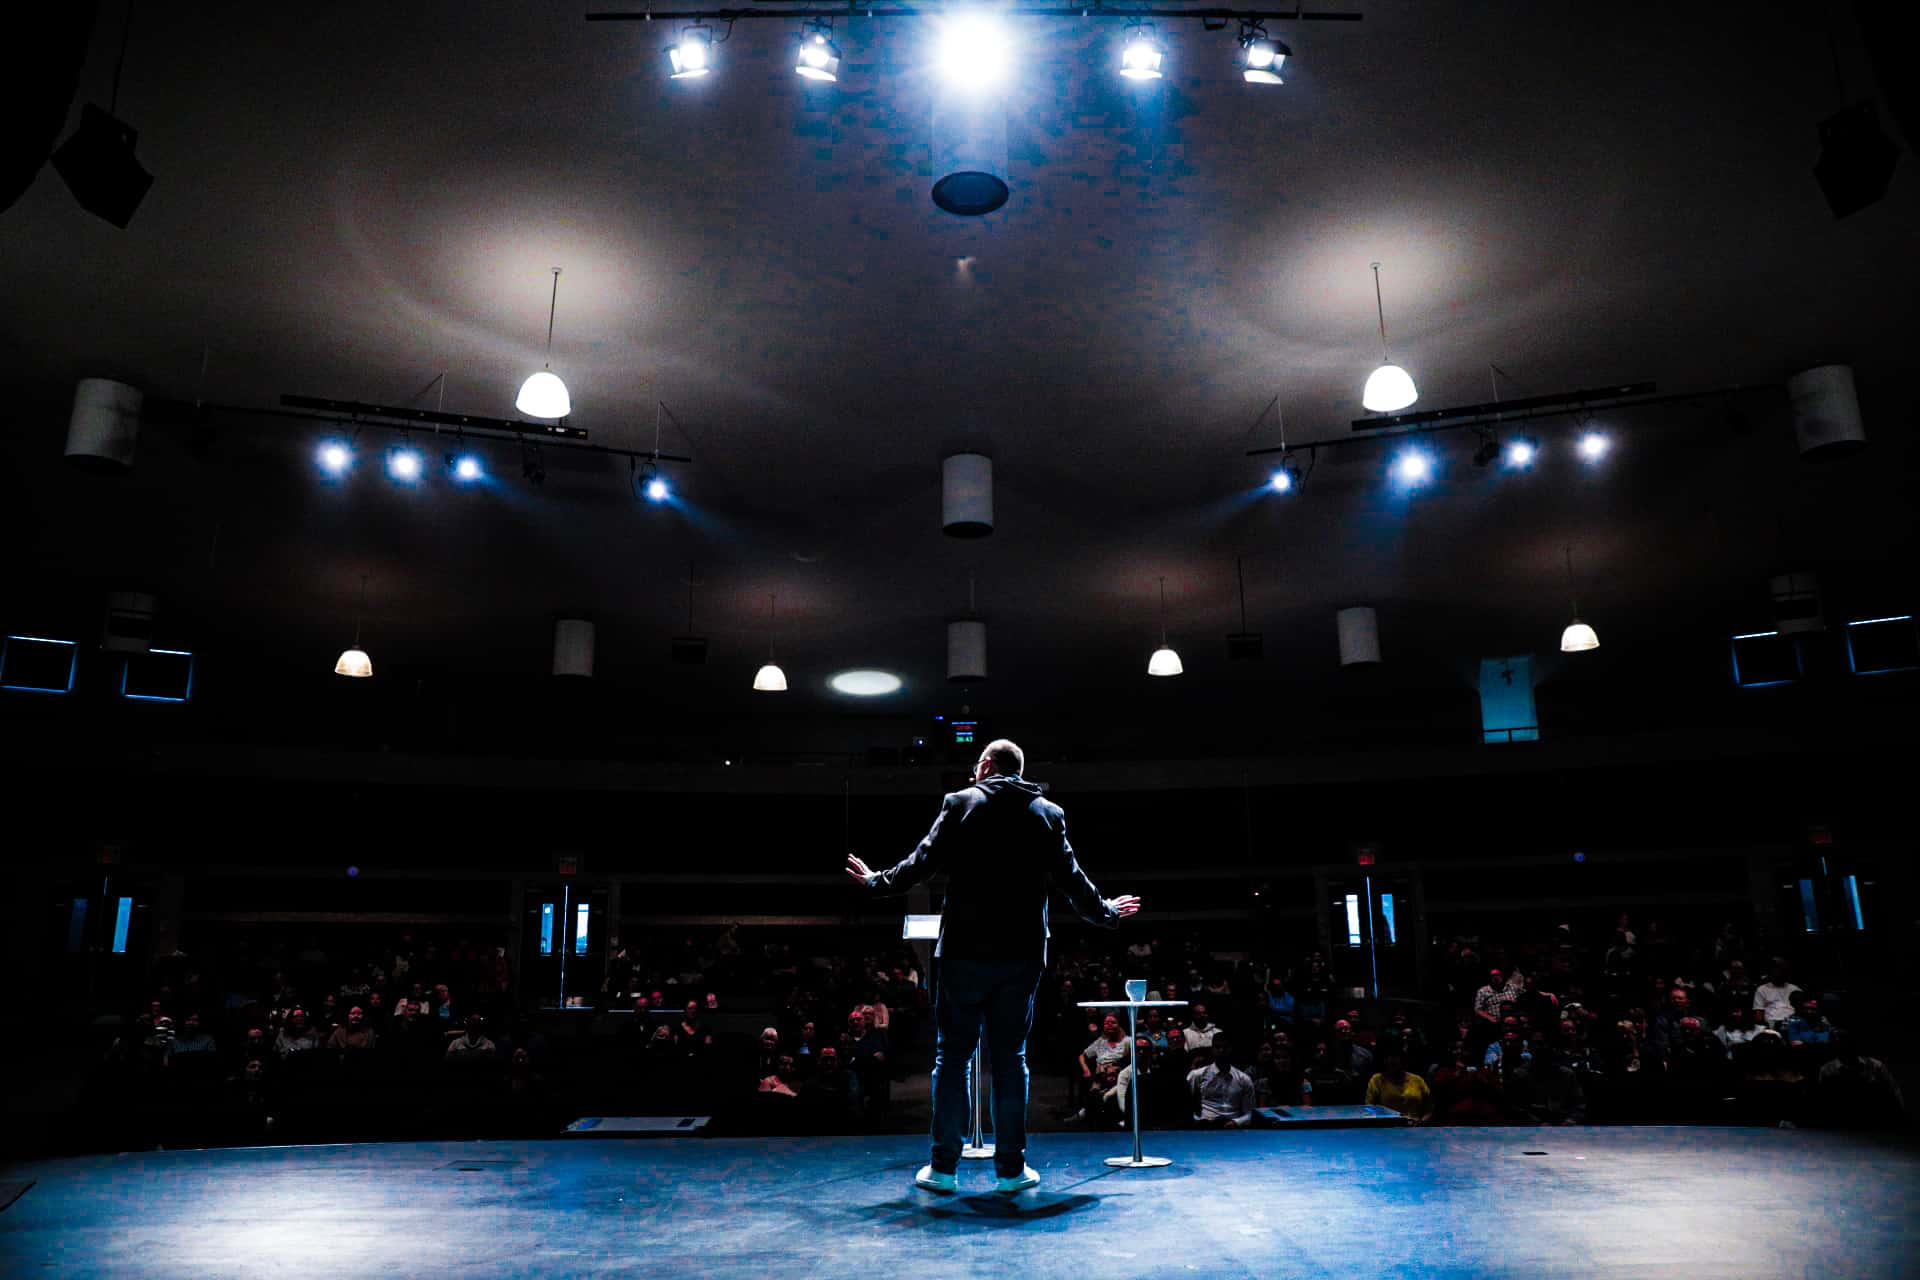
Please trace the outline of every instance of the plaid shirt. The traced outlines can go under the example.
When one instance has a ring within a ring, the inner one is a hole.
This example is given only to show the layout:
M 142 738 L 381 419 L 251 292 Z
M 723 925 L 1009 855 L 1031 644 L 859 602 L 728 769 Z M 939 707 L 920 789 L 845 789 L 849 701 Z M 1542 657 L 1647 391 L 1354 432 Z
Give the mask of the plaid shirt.
M 1503 986 L 1497 989 L 1489 984 L 1479 989 L 1474 998 L 1473 1010 L 1477 1014 L 1493 1014 L 1496 1018 L 1504 1016 L 1505 1009 L 1513 997 L 1513 993 L 1510 988 Z

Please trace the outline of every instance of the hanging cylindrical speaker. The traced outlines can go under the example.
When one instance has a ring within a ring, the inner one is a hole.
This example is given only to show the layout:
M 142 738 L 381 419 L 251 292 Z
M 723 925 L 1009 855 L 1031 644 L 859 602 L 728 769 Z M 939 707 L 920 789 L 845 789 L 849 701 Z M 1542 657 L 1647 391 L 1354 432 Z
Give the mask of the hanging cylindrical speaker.
M 85 469 L 106 472 L 126 471 L 133 463 L 143 399 L 142 391 L 111 379 L 89 378 L 80 380 L 76 389 L 65 447 L 66 460 Z
M 944 458 L 942 466 L 943 530 L 949 536 L 971 538 L 988 536 L 993 528 L 992 459 L 977 453 L 961 453 Z
M 943 211 L 960 216 L 980 216 L 1000 209 L 1009 199 L 1007 109 L 996 95 L 973 93 L 960 86 L 939 90 L 934 102 L 932 127 L 933 201 Z
M 947 629 L 947 663 L 948 679 L 953 682 L 975 682 L 987 679 L 987 639 L 985 622 L 973 619 L 949 621 Z
M 553 675 L 558 676 L 592 677 L 594 668 L 596 630 L 594 622 L 580 619 L 560 619 L 555 623 L 553 665 Z
M 1851 366 L 1830 365 L 1812 368 L 1792 376 L 1787 385 L 1792 424 L 1803 461 L 1826 461 L 1841 458 L 1866 446 L 1866 437 Z
M 1336 615 L 1340 660 L 1342 666 L 1376 664 L 1381 661 L 1376 613 L 1372 607 L 1356 606 L 1339 610 Z

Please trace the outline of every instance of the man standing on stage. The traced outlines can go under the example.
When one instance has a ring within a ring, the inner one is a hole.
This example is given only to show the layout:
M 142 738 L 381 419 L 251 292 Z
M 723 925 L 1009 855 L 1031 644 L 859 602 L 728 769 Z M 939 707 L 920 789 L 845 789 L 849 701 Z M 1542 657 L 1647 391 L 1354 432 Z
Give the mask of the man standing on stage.
M 1025 1045 L 1032 1026 L 1035 994 L 1046 963 L 1048 885 L 1057 886 L 1081 917 L 1110 929 L 1141 908 L 1137 896 L 1103 899 L 1079 866 L 1066 836 L 1064 812 L 1021 776 L 1025 758 L 1018 745 L 1003 739 L 988 744 L 977 762 L 972 786 L 945 796 L 939 815 L 917 848 L 896 866 L 877 873 L 849 854 L 846 872 L 869 888 L 899 892 L 942 872 L 948 879 L 934 973 L 937 1036 L 933 1073 L 932 1158 L 914 1180 L 925 1189 L 952 1193 L 968 1120 L 967 1070 L 983 1028 L 991 1064 L 997 1191 L 1015 1193 L 1038 1185 L 1039 1176 L 1024 1160 L 1028 1082 Z

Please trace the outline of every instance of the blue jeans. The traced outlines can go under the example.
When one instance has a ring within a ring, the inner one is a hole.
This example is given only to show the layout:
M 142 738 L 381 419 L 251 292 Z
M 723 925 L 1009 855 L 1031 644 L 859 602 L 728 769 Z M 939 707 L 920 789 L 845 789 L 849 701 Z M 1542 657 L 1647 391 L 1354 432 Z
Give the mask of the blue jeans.
M 954 958 L 935 960 L 934 977 L 937 1034 L 932 1077 L 932 1168 L 941 1173 L 954 1173 L 972 1120 L 967 1088 L 972 1058 L 981 1033 L 985 1031 L 990 1071 L 996 1170 L 1001 1177 L 1014 1177 L 1023 1170 L 1029 1083 L 1025 1049 L 1033 1020 L 1035 996 L 1044 965 L 1036 961 L 979 961 Z

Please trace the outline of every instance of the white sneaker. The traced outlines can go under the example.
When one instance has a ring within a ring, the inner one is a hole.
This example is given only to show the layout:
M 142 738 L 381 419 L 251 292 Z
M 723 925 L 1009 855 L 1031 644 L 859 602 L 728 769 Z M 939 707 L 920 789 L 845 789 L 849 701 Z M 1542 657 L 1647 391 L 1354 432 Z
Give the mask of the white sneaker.
M 936 1172 L 930 1164 L 921 1168 L 915 1176 L 914 1181 L 917 1186 L 932 1191 L 943 1193 L 952 1193 L 958 1190 L 956 1174 Z
M 1016 1193 L 1038 1186 L 1040 1182 L 1040 1175 L 1028 1165 L 1024 1165 L 1021 1173 L 1014 1177 L 1002 1177 L 997 1180 L 995 1191 L 1001 1193 Z

